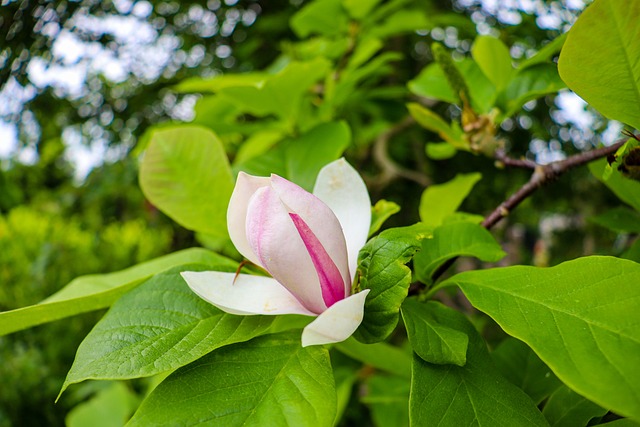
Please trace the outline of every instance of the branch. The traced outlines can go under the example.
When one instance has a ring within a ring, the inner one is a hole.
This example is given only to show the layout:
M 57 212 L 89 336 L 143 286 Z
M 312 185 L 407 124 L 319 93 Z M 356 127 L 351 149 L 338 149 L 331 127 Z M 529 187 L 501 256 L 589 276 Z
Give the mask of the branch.
M 508 156 L 503 149 L 498 149 L 495 154 L 495 158 L 498 164 L 504 166 L 516 167 L 520 168 L 531 169 L 535 169 L 538 165 L 533 161 L 525 159 L 516 159 Z
M 502 203 L 483 220 L 482 226 L 489 229 L 506 216 L 516 207 L 540 187 L 558 178 L 569 170 L 582 165 L 609 155 L 615 153 L 626 141 L 626 139 L 622 139 L 610 146 L 600 148 L 574 155 L 564 160 L 550 163 L 546 165 L 536 165 L 534 172 L 528 182 L 522 186 L 519 190 Z
M 544 165 L 536 165 L 533 173 L 528 182 L 490 213 L 483 221 L 481 225 L 487 229 L 491 229 L 496 224 L 539 188 L 544 185 L 556 179 L 567 171 L 576 167 L 607 156 L 614 153 L 628 140 L 626 138 L 618 141 L 612 145 L 592 150 L 574 155 L 564 160 L 551 163 Z M 450 259 L 438 268 L 432 276 L 434 282 L 447 270 L 451 267 L 458 257 Z
M 415 121 L 410 115 L 403 120 L 380 134 L 374 142 L 372 152 L 373 158 L 376 164 L 381 170 L 380 174 L 372 185 L 382 187 L 397 177 L 401 177 L 415 182 L 425 187 L 430 184 L 430 180 L 424 175 L 415 171 L 403 168 L 392 160 L 388 154 L 388 143 L 391 138 L 415 123 Z

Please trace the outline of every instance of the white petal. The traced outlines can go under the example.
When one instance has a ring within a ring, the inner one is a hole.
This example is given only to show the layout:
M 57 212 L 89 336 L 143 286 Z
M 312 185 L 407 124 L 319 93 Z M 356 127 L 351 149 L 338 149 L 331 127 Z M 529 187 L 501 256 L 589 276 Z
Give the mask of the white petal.
M 366 185 L 356 170 L 344 159 L 338 159 L 321 169 L 316 181 L 313 193 L 331 208 L 341 224 L 346 240 L 349 262 L 349 269 L 353 280 L 356 270 L 358 253 L 366 242 L 371 222 L 371 203 Z
M 247 315 L 261 314 L 265 315 L 288 314 L 298 314 L 315 316 L 315 314 L 306 309 L 296 298 L 274 279 L 268 277 L 239 274 L 234 283 L 235 273 L 230 273 L 210 271 L 202 272 L 181 272 L 182 276 L 192 291 L 205 300 L 222 310 L 230 314 Z
M 240 171 L 237 180 L 236 185 L 232 194 L 227 212 L 227 221 L 229 234 L 232 241 L 237 250 L 247 259 L 257 265 L 261 265 L 256 254 L 254 254 L 247 240 L 245 223 L 246 225 L 247 211 L 249 201 L 254 193 L 260 188 L 270 186 L 270 179 L 263 177 L 255 177 Z
M 317 318 L 304 328 L 302 335 L 302 346 L 319 345 L 344 341 L 354 333 L 363 320 L 365 299 L 370 289 L 362 291 L 336 303 L 320 314 Z

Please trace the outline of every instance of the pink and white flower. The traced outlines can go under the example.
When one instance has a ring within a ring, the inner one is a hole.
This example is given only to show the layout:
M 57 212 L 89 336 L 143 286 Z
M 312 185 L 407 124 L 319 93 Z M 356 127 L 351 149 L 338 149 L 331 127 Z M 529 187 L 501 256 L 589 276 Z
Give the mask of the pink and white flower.
M 358 173 L 342 158 L 326 166 L 320 171 L 312 194 L 293 183 L 276 175 L 266 178 L 240 173 L 227 212 L 228 229 L 232 241 L 240 253 L 251 262 L 265 269 L 272 277 L 211 271 L 205 272 L 183 272 L 182 276 L 196 294 L 225 312 L 242 315 L 255 315 L 300 314 L 318 317 L 305 327 L 302 336 L 302 346 L 340 342 L 352 335 L 362 321 L 367 290 L 351 295 L 351 288 L 356 270 L 358 253 L 366 242 L 371 220 L 370 201 L 366 187 Z

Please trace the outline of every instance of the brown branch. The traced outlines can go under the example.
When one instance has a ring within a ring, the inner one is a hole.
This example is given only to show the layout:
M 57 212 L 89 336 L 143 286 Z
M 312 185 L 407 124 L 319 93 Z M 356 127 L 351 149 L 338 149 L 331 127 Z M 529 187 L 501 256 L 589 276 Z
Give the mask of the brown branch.
M 371 185 L 379 187 L 383 187 L 395 178 L 400 177 L 413 181 L 425 187 L 431 183 L 428 177 L 418 172 L 403 168 L 391 159 L 388 154 L 388 143 L 391 138 L 415 123 L 415 121 L 410 115 L 404 119 L 380 134 L 374 142 L 372 152 L 373 158 L 377 166 L 381 169 L 381 173 Z
M 517 191 L 502 203 L 484 219 L 481 225 L 487 229 L 491 229 L 496 224 L 539 188 L 544 185 L 554 180 L 571 169 L 590 162 L 607 156 L 614 153 L 628 140 L 626 138 L 618 141 L 612 145 L 592 150 L 574 155 L 564 160 L 551 163 L 544 165 L 536 165 L 533 173 L 530 179 Z M 451 267 L 458 257 L 450 259 L 438 268 L 432 276 L 433 281 L 437 280 L 442 274 Z
M 603 147 L 574 155 L 564 160 L 550 163 L 546 165 L 537 165 L 529 181 L 522 186 L 519 190 L 502 203 L 483 220 L 482 226 L 489 229 L 506 216 L 516 207 L 540 187 L 556 179 L 571 169 L 576 167 L 607 156 L 616 152 L 626 141 L 626 139 L 618 141 L 611 146 Z
M 508 156 L 503 149 L 498 149 L 495 154 L 495 158 L 498 164 L 502 166 L 506 166 L 513 167 L 529 169 L 535 169 L 538 165 L 533 161 L 525 159 L 516 159 Z

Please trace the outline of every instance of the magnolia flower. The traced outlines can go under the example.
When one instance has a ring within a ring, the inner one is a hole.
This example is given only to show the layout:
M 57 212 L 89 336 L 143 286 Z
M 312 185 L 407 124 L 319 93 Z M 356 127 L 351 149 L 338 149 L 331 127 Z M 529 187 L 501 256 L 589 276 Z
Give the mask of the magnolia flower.
M 227 313 L 243 315 L 299 314 L 318 317 L 305 327 L 302 336 L 302 346 L 340 342 L 348 338 L 362 322 L 365 300 L 368 290 L 351 295 L 351 287 L 356 270 L 358 253 L 366 242 L 371 219 L 370 200 L 364 183 L 356 171 L 342 158 L 326 166 L 320 171 L 312 194 L 280 176 L 258 177 L 240 173 L 228 207 L 227 218 L 230 238 L 240 253 L 251 262 L 265 269 L 272 277 L 268 277 L 212 271 L 204 272 L 183 272 L 182 276 L 196 294 Z

